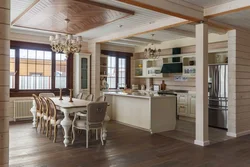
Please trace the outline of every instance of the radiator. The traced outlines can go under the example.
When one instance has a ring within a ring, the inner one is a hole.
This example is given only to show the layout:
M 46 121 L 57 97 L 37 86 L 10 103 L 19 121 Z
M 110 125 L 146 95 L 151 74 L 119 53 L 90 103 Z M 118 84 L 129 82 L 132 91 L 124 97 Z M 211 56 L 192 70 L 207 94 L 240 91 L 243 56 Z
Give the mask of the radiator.
M 30 109 L 31 109 L 33 105 L 33 101 L 31 100 L 15 100 L 14 103 L 14 121 L 16 121 L 16 119 L 31 118 L 33 117 L 31 111 L 30 113 Z

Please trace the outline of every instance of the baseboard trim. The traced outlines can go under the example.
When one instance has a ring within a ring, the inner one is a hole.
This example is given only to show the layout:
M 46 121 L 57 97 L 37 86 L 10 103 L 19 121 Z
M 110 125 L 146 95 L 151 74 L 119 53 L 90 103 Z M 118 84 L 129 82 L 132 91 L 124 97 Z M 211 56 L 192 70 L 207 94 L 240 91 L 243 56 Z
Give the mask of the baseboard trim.
M 246 130 L 248 131 L 245 131 L 237 133 L 227 132 L 227 136 L 234 137 L 238 137 L 248 135 L 250 134 L 250 130 Z
M 194 143 L 195 145 L 204 146 L 202 147 L 210 145 L 210 141 L 209 140 L 205 141 L 195 140 Z

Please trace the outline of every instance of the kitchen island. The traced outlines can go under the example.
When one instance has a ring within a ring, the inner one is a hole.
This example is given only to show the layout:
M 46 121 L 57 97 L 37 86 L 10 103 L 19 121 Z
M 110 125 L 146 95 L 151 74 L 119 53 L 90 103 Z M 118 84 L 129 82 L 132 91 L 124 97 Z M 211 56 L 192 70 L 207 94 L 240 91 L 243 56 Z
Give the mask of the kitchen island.
M 153 95 L 155 96 L 143 95 L 137 95 L 124 93 L 120 92 L 121 93 L 105 93 L 107 100 L 110 105 L 108 108 L 108 113 L 111 119 L 123 124 L 133 127 L 148 131 L 152 133 L 167 131 L 175 129 L 176 121 L 176 96 L 172 95 L 161 96 Z

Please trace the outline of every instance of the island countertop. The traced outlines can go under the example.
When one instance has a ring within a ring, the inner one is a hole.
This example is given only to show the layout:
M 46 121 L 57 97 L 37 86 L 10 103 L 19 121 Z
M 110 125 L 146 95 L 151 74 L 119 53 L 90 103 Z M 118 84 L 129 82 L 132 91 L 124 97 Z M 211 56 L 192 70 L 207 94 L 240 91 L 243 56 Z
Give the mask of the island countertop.
M 146 99 L 155 98 L 176 98 L 176 96 L 174 95 L 162 95 L 164 96 L 156 94 L 152 95 L 144 95 L 136 94 L 132 94 L 121 92 L 106 92 L 103 94 L 107 95 L 122 96 L 136 98 L 142 98 Z

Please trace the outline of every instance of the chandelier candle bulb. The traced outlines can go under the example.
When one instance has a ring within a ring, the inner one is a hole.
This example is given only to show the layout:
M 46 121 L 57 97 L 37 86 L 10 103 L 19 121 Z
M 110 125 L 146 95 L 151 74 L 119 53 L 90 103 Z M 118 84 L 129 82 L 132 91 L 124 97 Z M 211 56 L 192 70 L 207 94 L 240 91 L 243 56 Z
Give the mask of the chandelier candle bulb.
M 49 39 L 49 41 L 53 41 L 54 40 L 54 36 L 50 36 Z

